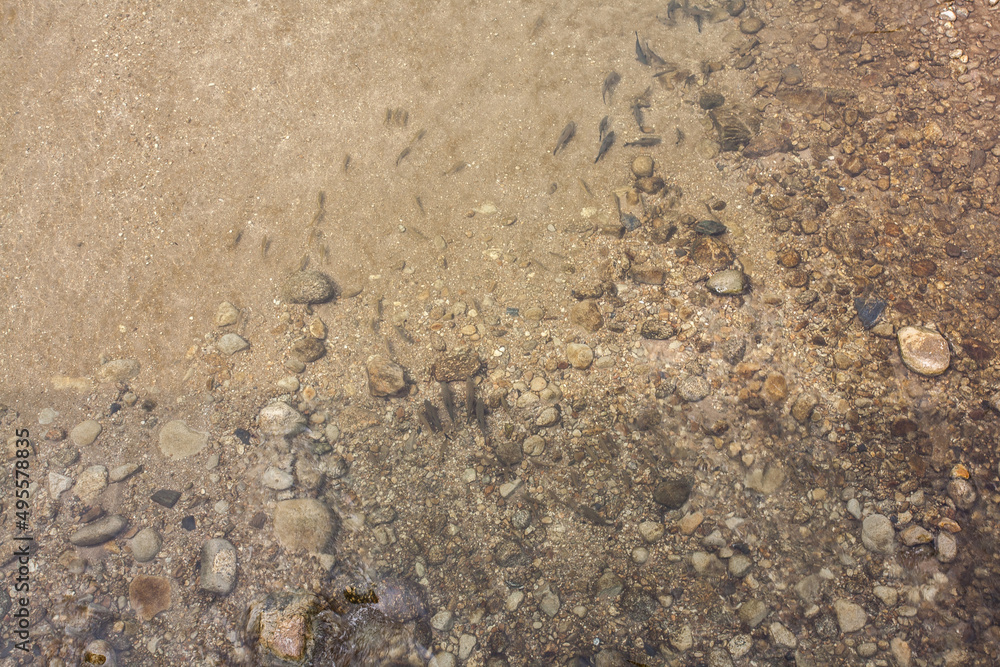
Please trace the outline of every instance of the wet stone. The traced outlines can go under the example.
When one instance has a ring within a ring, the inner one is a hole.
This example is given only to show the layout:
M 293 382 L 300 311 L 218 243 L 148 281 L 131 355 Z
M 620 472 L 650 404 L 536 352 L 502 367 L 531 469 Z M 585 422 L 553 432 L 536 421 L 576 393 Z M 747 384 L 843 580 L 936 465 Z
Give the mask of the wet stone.
M 150 561 L 158 554 L 162 546 L 162 540 L 158 532 L 154 528 L 148 527 L 138 532 L 130 541 L 130 547 L 136 561 L 142 563 Z
M 801 84 L 803 81 L 803 75 L 800 67 L 796 64 L 791 64 L 782 69 L 781 75 L 782 77 L 782 83 L 793 86 Z
M 818 404 L 819 401 L 815 394 L 809 393 L 804 393 L 798 397 L 792 406 L 791 411 L 792 416 L 800 423 L 805 423 L 811 416 L 814 409 Z
M 857 177 L 866 170 L 866 166 L 863 160 L 857 155 L 850 156 L 844 163 L 843 166 L 845 173 L 852 177 Z
M 140 371 L 140 365 L 138 361 L 134 359 L 118 359 L 109 361 L 101 366 L 97 372 L 97 378 L 99 382 L 124 382 L 138 375 Z
M 53 472 L 49 472 L 48 477 L 48 489 L 49 497 L 54 500 L 58 499 L 62 493 L 68 490 L 72 487 L 74 482 L 72 478 Z
M 653 498 L 659 504 L 664 506 L 668 509 L 673 510 L 679 509 L 686 503 L 693 488 L 693 480 L 686 478 L 680 478 L 662 481 L 654 490 Z
M 957 541 L 952 535 L 946 532 L 940 532 L 934 539 L 935 548 L 937 553 L 937 559 L 943 563 L 948 563 L 953 561 L 957 556 Z
M 741 271 L 733 269 L 719 272 L 713 275 L 706 283 L 706 287 L 715 294 L 727 296 L 742 294 L 746 289 L 748 281 L 746 275 Z
M 293 436 L 303 431 L 306 426 L 306 418 L 292 407 L 283 401 L 275 401 L 260 410 L 258 414 L 258 427 L 263 435 L 273 437 L 284 438 Z
M 900 532 L 899 539 L 906 546 L 910 547 L 931 542 L 934 536 L 928 531 L 922 527 L 917 525 L 911 525 Z
M 228 326 L 237 322 L 239 315 L 239 310 L 230 302 L 224 301 L 219 306 L 216 312 L 214 320 L 215 326 L 220 327 Z
M 536 426 L 543 427 L 547 427 L 552 426 L 558 423 L 560 419 L 560 410 L 556 407 L 547 407 L 540 413 L 535 422 Z
M 95 441 L 102 430 L 100 423 L 95 420 L 87 420 L 74 427 L 70 432 L 69 437 L 75 444 L 82 447 L 90 445 Z
M 784 268 L 795 268 L 801 263 L 801 256 L 799 252 L 793 249 L 786 249 L 778 254 L 777 262 Z
M 855 632 L 864 628 L 867 622 L 867 614 L 861 606 L 842 599 L 836 599 L 834 603 L 837 619 L 841 632 L 846 633 L 850 633 Z
M 865 547 L 876 553 L 888 555 L 895 551 L 896 543 L 895 529 L 889 518 L 880 514 L 872 514 L 865 518 L 862 525 L 862 541 Z
M 859 297 L 854 299 L 854 307 L 857 313 L 859 319 L 865 329 L 871 329 L 878 322 L 885 310 L 887 305 L 883 300 L 873 297 L 867 299 Z
M 646 265 L 638 267 L 633 267 L 630 271 L 631 276 L 635 283 L 653 285 L 661 285 L 665 282 L 666 272 L 662 269 L 654 266 Z
M 977 494 L 974 486 L 969 480 L 961 478 L 955 478 L 949 481 L 947 488 L 948 495 L 955 503 L 958 508 L 964 510 L 970 510 L 973 506 L 977 498 Z
M 654 162 L 652 157 L 643 155 L 635 158 L 632 163 L 631 169 L 636 178 L 645 178 L 653 175 L 654 167 Z
M 707 92 L 707 91 L 700 94 L 698 102 L 700 108 L 706 111 L 720 107 L 725 103 L 725 98 L 722 94 L 715 92 Z
M 373 397 L 388 397 L 401 392 L 405 387 L 404 370 L 401 366 L 390 360 L 380 356 L 374 356 L 369 359 L 366 367 L 369 383 L 369 391 Z
M 315 617 L 322 605 L 318 597 L 306 592 L 275 593 L 250 604 L 246 629 L 249 636 L 255 640 L 264 664 L 291 665 L 312 664 L 317 632 Z
M 238 352 L 246 349 L 250 346 L 249 342 L 237 334 L 233 333 L 227 333 L 218 341 L 217 346 L 220 351 L 227 355 L 232 355 Z
M 899 329 L 897 336 L 901 357 L 905 366 L 912 371 L 925 376 L 935 376 L 940 375 L 946 371 L 950 364 L 950 351 L 949 346 L 945 338 L 935 331 L 922 327 L 907 326 Z
M 663 321 L 657 318 L 651 318 L 644 321 L 640 328 L 640 335 L 644 338 L 652 340 L 665 340 L 676 335 L 676 329 L 668 322 Z
M 143 621 L 150 621 L 156 614 L 171 609 L 171 582 L 167 577 L 159 576 L 138 575 L 129 583 L 129 603 Z
M 278 491 L 286 490 L 294 485 L 294 478 L 291 474 L 273 466 L 269 466 L 264 472 L 261 479 L 263 486 Z
M 273 521 L 273 529 L 278 542 L 288 551 L 306 551 L 314 553 L 323 551 L 335 531 L 334 518 L 326 507 L 320 501 L 313 499 L 297 499 L 279 502 L 275 510 Z
M 752 599 L 745 602 L 740 608 L 737 614 L 741 622 L 751 628 L 755 628 L 766 618 L 770 611 L 767 606 L 762 600 Z
M 289 277 L 281 287 L 281 297 L 287 302 L 297 304 L 315 304 L 327 302 L 334 298 L 336 291 L 335 285 L 329 277 L 318 271 L 301 271 Z
M 711 271 L 719 271 L 727 268 L 735 259 L 733 252 L 725 242 L 715 237 L 708 236 L 700 238 L 691 250 L 692 259 L 698 266 Z
M 109 515 L 85 526 L 76 531 L 70 538 L 70 542 L 77 546 L 95 546 L 108 541 L 117 535 L 126 526 L 126 520 L 121 515 Z
M 107 486 L 107 469 L 103 466 L 97 465 L 88 467 L 79 475 L 73 488 L 73 492 L 85 503 L 92 503 Z
M 482 360 L 474 350 L 464 349 L 439 356 L 432 366 L 431 373 L 438 382 L 448 382 L 463 381 L 479 372 L 482 365 Z
M 181 496 L 181 492 L 175 490 L 161 489 L 151 494 L 151 500 L 160 505 L 169 509 L 174 507 L 174 506 Z
M 595 596 L 598 600 L 605 599 L 610 599 L 618 597 L 624 591 L 624 584 L 621 578 L 611 570 L 607 570 L 598 578 L 593 587 Z
M 523 446 L 523 451 L 526 456 L 539 456 L 544 452 L 546 445 L 545 439 L 538 435 L 532 435 L 525 439 Z
M 739 29 L 741 33 L 749 35 L 755 34 L 764 28 L 764 22 L 760 19 L 756 17 L 747 17 L 740 20 L 739 25 Z
M 809 275 L 807 272 L 800 270 L 793 270 L 786 275 L 784 281 L 786 286 L 796 288 L 805 287 L 809 281 Z
M 725 233 L 728 231 L 725 225 L 715 220 L 705 219 L 697 222 L 693 228 L 696 233 L 707 236 L 717 236 Z
M 159 449 L 166 458 L 176 460 L 187 458 L 201 451 L 207 445 L 208 434 L 191 429 L 182 420 L 173 420 L 164 425 L 161 429 L 159 435 Z
M 87 644 L 83 652 L 82 659 L 82 664 L 87 665 L 100 665 L 103 667 L 118 667 L 117 653 L 112 645 L 103 640 L 93 640 Z
M 711 385 L 706 379 L 700 376 L 689 376 L 679 382 L 676 389 L 678 396 L 688 402 L 696 402 L 702 400 L 711 393 Z
M 573 305 L 570 310 L 570 321 L 575 325 L 579 326 L 585 330 L 592 333 L 601 329 L 605 323 L 599 307 L 595 300 L 585 300 Z
M 594 354 L 592 349 L 588 345 L 576 343 L 571 343 L 567 345 L 566 353 L 567 359 L 573 368 L 584 370 L 590 367 L 594 358 Z
M 791 152 L 793 148 L 791 141 L 786 135 L 771 131 L 765 130 L 753 138 L 743 149 L 743 156 L 749 159 L 756 159 L 778 153 L 784 153 Z
M 206 541 L 202 547 L 200 575 L 200 588 L 205 591 L 218 594 L 225 595 L 231 591 L 235 583 L 237 567 L 237 555 L 235 547 L 228 540 L 216 538 Z
M 497 456 L 501 462 L 508 466 L 514 466 L 520 464 L 523 459 L 523 453 L 521 445 L 518 442 L 506 441 L 501 443 L 497 447 Z
M 326 353 L 326 349 L 322 340 L 309 336 L 298 340 L 291 346 L 291 354 L 296 358 L 304 363 L 309 363 L 314 362 L 323 357 Z
M 937 270 L 937 264 L 932 260 L 928 259 L 916 260 L 911 265 L 911 271 L 914 276 L 923 278 L 932 276 Z
M 663 179 L 657 176 L 650 176 L 636 179 L 635 188 L 646 194 L 655 194 L 659 192 L 663 189 L 664 185 Z M 623 222 L 629 231 L 634 231 L 639 225 L 632 225 L 626 222 L 623 217 Z M 630 216 L 634 218 L 636 216 Z

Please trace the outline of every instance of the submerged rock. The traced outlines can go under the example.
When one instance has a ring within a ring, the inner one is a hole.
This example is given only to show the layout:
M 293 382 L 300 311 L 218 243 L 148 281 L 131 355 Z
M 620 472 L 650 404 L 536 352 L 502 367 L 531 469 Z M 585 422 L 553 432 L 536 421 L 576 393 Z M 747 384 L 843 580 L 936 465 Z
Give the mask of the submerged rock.
M 907 326 L 900 329 L 897 334 L 901 358 L 905 366 L 916 373 L 927 376 L 935 376 L 940 375 L 946 371 L 950 364 L 950 351 L 947 340 L 940 334 L 934 330 L 922 327 Z

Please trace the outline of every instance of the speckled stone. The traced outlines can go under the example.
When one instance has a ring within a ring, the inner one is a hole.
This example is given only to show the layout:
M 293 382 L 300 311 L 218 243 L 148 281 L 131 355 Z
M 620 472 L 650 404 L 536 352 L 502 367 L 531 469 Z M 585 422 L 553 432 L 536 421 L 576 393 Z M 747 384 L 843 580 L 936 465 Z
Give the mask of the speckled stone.
M 287 278 L 281 289 L 281 295 L 284 300 L 290 303 L 303 304 L 314 304 L 326 302 L 334 298 L 336 291 L 335 285 L 329 277 L 319 271 L 301 271 Z
M 334 531 L 334 522 L 331 513 L 320 501 L 313 499 L 297 499 L 280 502 L 276 507 L 273 520 L 273 527 L 275 535 L 282 546 L 289 551 L 321 552 L 325 549 Z
M 130 546 L 134 557 L 137 562 L 147 562 L 153 559 L 159 552 L 162 546 L 162 540 L 158 532 L 153 528 L 147 527 L 137 533 L 130 542 Z
M 87 420 L 77 425 L 71 430 L 69 435 L 71 440 L 77 445 L 82 447 L 91 445 L 102 431 L 102 427 L 100 423 L 95 420 Z
M 896 545 L 896 539 L 894 527 L 889 518 L 880 514 L 872 514 L 864 519 L 862 527 L 862 541 L 865 547 L 874 552 L 882 554 L 890 554 L 894 552 Z
M 851 602 L 841 599 L 834 600 L 834 606 L 841 632 L 846 633 L 850 633 L 858 631 L 865 627 L 867 620 L 867 614 L 861 606 Z
M 168 459 L 177 460 L 187 458 L 201 451 L 207 445 L 208 434 L 191 429 L 182 420 L 175 420 L 169 422 L 162 427 L 159 434 L 159 447 L 162 454 Z
M 935 331 L 922 327 L 907 326 L 900 328 L 897 334 L 901 358 L 905 366 L 916 373 L 926 376 L 938 376 L 945 372 L 950 364 L 950 350 L 946 339 Z
M 200 588 L 205 591 L 222 595 L 228 594 L 232 589 L 235 583 L 237 570 L 237 555 L 235 547 L 228 541 L 220 538 L 207 540 L 202 547 L 200 575 Z
M 69 538 L 71 543 L 77 546 L 95 546 L 106 542 L 114 537 L 123 530 L 127 522 L 121 515 L 109 515 L 84 526 L 78 530 Z

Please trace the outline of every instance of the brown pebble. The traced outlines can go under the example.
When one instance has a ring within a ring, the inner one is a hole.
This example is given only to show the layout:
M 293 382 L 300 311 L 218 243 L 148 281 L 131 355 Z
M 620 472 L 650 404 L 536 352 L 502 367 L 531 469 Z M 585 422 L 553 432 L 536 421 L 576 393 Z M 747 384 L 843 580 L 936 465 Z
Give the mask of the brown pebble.
M 785 268 L 794 268 L 800 264 L 801 258 L 799 252 L 793 249 L 788 249 L 781 252 L 778 256 L 778 263 Z
M 784 401 L 788 395 L 788 391 L 787 382 L 783 375 L 775 373 L 768 376 L 763 384 L 762 390 L 765 397 L 773 404 L 778 404 Z
M 954 244 L 950 243 L 946 243 L 944 247 L 945 251 L 948 256 L 953 258 L 957 258 L 961 257 L 962 253 L 962 248 Z
M 856 177 L 865 171 L 866 167 L 860 157 L 853 155 L 844 162 L 843 168 L 845 172 L 852 177 Z
M 664 188 L 664 183 L 663 179 L 657 176 L 652 176 L 650 177 L 637 178 L 636 183 L 636 188 L 647 194 L 655 194 Z
M 803 287 L 807 285 L 809 281 L 809 276 L 807 272 L 800 270 L 793 270 L 785 277 L 785 284 L 790 287 Z
M 915 261 L 911 266 L 911 270 L 914 276 L 919 277 L 928 277 L 933 275 L 936 271 L 937 267 L 936 263 L 929 259 Z

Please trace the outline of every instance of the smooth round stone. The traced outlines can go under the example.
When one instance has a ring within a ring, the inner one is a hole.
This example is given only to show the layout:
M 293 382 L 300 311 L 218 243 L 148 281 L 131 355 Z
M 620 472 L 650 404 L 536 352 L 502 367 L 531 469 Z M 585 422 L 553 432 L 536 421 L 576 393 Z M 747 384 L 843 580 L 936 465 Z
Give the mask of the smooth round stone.
M 633 160 L 631 168 L 634 175 L 638 178 L 647 178 L 653 176 L 654 166 L 654 162 L 651 156 L 641 155 Z
M 756 17 L 746 17 L 748 18 L 741 19 L 739 23 L 739 28 L 742 33 L 750 35 L 759 32 L 764 26 L 764 22 L 760 19 Z
M 187 458 L 201 451 L 207 443 L 208 434 L 191 429 L 182 420 L 173 420 L 164 425 L 160 431 L 159 438 L 159 447 L 162 453 L 167 459 L 176 460 Z
M 286 490 L 294 484 L 294 478 L 291 474 L 273 466 L 266 469 L 262 477 L 262 484 L 266 487 L 278 491 Z
M 101 424 L 95 420 L 87 420 L 82 422 L 72 429 L 69 435 L 71 440 L 77 445 L 82 447 L 88 446 L 94 442 L 102 430 Z
M 106 467 L 99 465 L 95 465 L 87 468 L 77 479 L 72 491 L 85 503 L 92 503 L 97 497 L 107 486 L 108 473 Z
M 104 543 L 116 536 L 126 525 L 126 519 L 119 515 L 109 515 L 84 526 L 75 532 L 70 538 L 70 542 L 77 546 L 95 546 Z
M 282 437 L 289 437 L 300 433 L 306 426 L 306 418 L 293 408 L 283 401 L 276 401 L 262 408 L 258 414 L 258 425 L 261 432 L 269 436 Z
M 632 560 L 636 563 L 641 565 L 647 562 L 649 557 L 649 550 L 643 547 L 638 547 L 632 550 Z
M 320 501 L 313 499 L 295 499 L 278 503 L 273 518 L 273 527 L 275 535 L 282 546 L 289 551 L 321 552 L 326 546 L 334 532 L 333 519 L 328 509 Z
M 536 419 L 536 425 L 540 427 L 546 427 L 555 425 L 560 419 L 560 413 L 558 409 L 554 407 L 550 407 L 543 410 Z
M 281 295 L 286 302 L 300 304 L 312 304 L 323 303 L 334 298 L 336 291 L 335 285 L 329 277 L 319 271 L 301 271 L 289 277 L 282 286 Z
M 745 274 L 741 271 L 735 269 L 731 269 L 715 273 L 706 283 L 707 288 L 717 295 L 738 295 L 743 293 L 747 285 L 747 279 Z
M 651 544 L 657 541 L 663 536 L 665 529 L 662 523 L 654 521 L 645 521 L 639 524 L 639 531 L 644 541 Z
M 232 589 L 235 582 L 237 567 L 237 555 L 235 547 L 228 541 L 220 538 L 207 540 L 202 547 L 200 589 L 217 594 L 228 594 Z
M 576 369 L 584 370 L 590 367 L 594 359 L 594 354 L 592 349 L 586 344 L 572 343 L 568 343 L 566 351 L 566 355 L 569 362 Z
M 525 439 L 523 446 L 523 451 L 526 456 L 537 456 L 543 453 L 546 445 L 545 439 L 537 435 L 532 435 Z
M 155 558 L 162 546 L 162 540 L 155 528 L 147 527 L 137 533 L 130 542 L 130 546 L 134 557 L 137 562 L 147 562 Z
M 286 393 L 293 393 L 299 389 L 300 385 L 298 378 L 293 375 L 287 376 L 279 380 L 276 385 L 279 390 Z
M 874 552 L 884 554 L 891 554 L 895 550 L 896 542 L 895 530 L 889 518 L 880 514 L 872 514 L 865 518 L 862 525 L 862 541 L 865 547 Z
M 839 599 L 834 601 L 834 606 L 841 632 L 846 633 L 855 632 L 864 628 L 867 622 L 867 614 L 861 606 L 845 600 Z
M 940 334 L 930 329 L 922 327 L 907 326 L 900 329 L 897 334 L 901 358 L 906 367 L 919 374 L 927 376 L 938 376 L 945 372 L 950 364 L 950 350 L 946 339 Z
M 246 349 L 250 346 L 249 342 L 237 334 L 233 333 L 226 334 L 218 341 L 217 346 L 221 352 L 227 355 L 232 355 L 238 352 Z
M 689 376 L 678 383 L 676 391 L 681 398 L 688 402 L 696 402 L 703 399 L 709 395 L 711 391 L 711 385 L 706 379 L 700 376 Z

